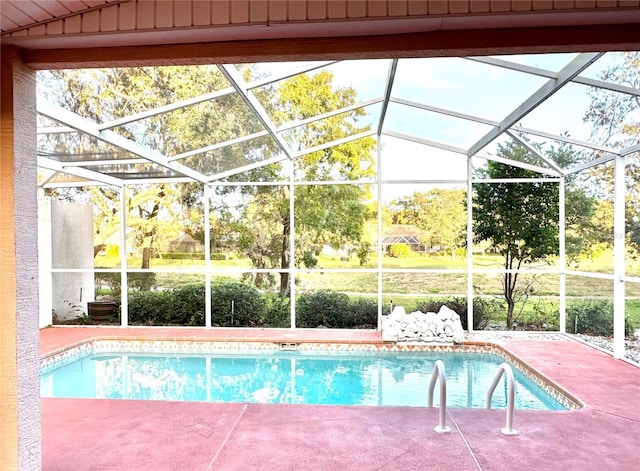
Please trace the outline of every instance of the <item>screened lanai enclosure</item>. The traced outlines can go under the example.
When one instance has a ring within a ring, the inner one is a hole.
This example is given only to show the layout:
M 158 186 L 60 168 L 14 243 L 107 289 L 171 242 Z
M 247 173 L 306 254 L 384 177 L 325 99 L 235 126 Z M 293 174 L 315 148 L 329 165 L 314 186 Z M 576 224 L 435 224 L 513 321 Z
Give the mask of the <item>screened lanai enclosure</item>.
M 38 74 L 38 155 L 40 198 L 41 323 L 87 321 L 88 303 L 112 300 L 117 308 L 108 321 L 123 325 L 193 325 L 205 327 L 379 328 L 382 316 L 401 304 L 408 311 L 435 311 L 444 303 L 458 311 L 468 331 L 487 328 L 541 330 L 614 336 L 614 356 L 625 356 L 624 339 L 640 326 L 640 53 L 607 53 L 535 55 L 219 65 L 44 71 Z

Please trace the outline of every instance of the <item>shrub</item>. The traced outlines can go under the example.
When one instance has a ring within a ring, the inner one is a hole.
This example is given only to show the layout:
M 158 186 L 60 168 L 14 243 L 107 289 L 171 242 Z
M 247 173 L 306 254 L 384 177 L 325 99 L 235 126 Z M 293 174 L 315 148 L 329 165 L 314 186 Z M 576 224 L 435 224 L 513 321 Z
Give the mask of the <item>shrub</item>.
M 107 257 L 111 258 L 116 259 L 120 257 L 120 249 L 119 245 L 115 244 L 111 245 L 108 245 L 106 249 L 106 253 Z
M 148 291 L 156 285 L 156 272 L 134 272 L 128 274 L 127 279 L 128 288 L 141 291 Z
M 318 258 L 310 251 L 305 251 L 302 255 L 301 260 L 304 267 L 309 268 L 314 268 L 316 267 L 318 262 Z
M 170 325 L 201 326 L 205 324 L 205 285 L 189 285 L 170 291 L 155 291 L 132 293 L 129 300 L 129 320 L 132 325 Z M 227 326 L 247 326 L 251 327 L 262 325 L 264 313 L 264 303 L 259 293 L 254 288 L 236 282 L 214 285 L 211 292 L 212 302 L 212 325 Z
M 263 321 L 264 308 L 264 304 L 260 294 L 255 288 L 238 282 L 233 282 L 229 283 L 224 283 L 213 286 L 211 290 L 212 306 L 212 325 L 227 326 L 238 326 L 253 327 L 262 325 Z
M 290 314 L 291 316 L 290 305 L 290 298 L 271 294 L 263 294 L 262 298 L 264 305 L 264 314 L 263 321 L 265 327 L 278 328 L 289 328 L 291 325 Z
M 164 252 L 160 254 L 162 259 L 171 260 L 204 260 L 206 255 L 202 252 Z M 232 258 L 232 256 L 222 252 L 212 252 L 210 258 L 211 260 L 215 260 L 222 261 Z
M 466 298 L 458 297 L 451 297 L 447 298 L 434 299 L 418 303 L 417 310 L 424 312 L 438 312 L 441 306 L 445 305 L 454 311 L 459 315 L 463 329 L 468 330 L 467 308 L 468 304 Z M 481 330 L 485 328 L 493 314 L 499 309 L 499 303 L 495 300 L 487 298 L 476 298 L 473 303 L 473 330 Z
M 108 272 L 106 273 L 95 273 L 94 277 L 94 281 L 96 286 L 107 285 L 110 290 L 110 294 L 113 299 L 119 299 L 121 294 L 121 274 L 113 272 Z
M 205 288 L 203 284 L 197 285 L 189 285 L 178 288 L 171 292 L 171 311 L 167 316 L 167 323 L 173 325 L 205 326 Z
M 389 250 L 389 256 L 397 258 L 405 258 L 409 256 L 411 251 L 408 245 L 403 243 L 394 244 L 390 245 Z
M 243 273 L 241 280 L 242 282 L 263 290 L 268 290 L 272 288 L 276 285 L 276 278 L 275 274 L 271 273 Z
M 613 306 L 610 300 L 606 299 L 584 299 L 570 303 L 567 307 L 567 331 L 571 333 L 581 333 L 595 335 L 603 335 L 610 336 L 613 332 Z
M 150 291 L 146 292 L 137 292 L 130 295 L 128 302 L 129 325 L 169 325 L 166 320 L 172 309 L 171 307 L 172 293 L 167 291 Z
M 351 305 L 349 297 L 344 293 L 322 290 L 317 292 L 305 293 L 299 297 L 296 307 L 296 318 L 298 327 L 309 328 L 315 328 L 321 326 L 329 328 L 342 328 L 345 324 L 343 317 L 348 315 Z
M 348 312 L 352 315 L 352 320 L 351 325 L 344 327 L 372 329 L 376 329 L 378 320 L 378 309 L 376 300 L 365 298 L 355 298 L 351 300 L 351 305 Z
M 351 299 L 344 293 L 323 290 L 302 294 L 298 299 L 296 307 L 296 326 L 303 328 L 315 328 L 319 327 L 336 328 L 358 328 L 375 329 L 377 325 L 378 315 L 377 300 L 365 298 L 357 298 Z

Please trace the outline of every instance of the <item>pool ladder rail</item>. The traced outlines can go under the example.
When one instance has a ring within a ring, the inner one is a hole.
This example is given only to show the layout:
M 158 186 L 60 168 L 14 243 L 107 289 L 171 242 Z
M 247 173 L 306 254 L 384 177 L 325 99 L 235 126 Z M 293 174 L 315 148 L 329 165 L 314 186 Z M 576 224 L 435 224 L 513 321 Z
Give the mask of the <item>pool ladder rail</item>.
M 446 424 L 446 380 L 444 363 L 440 360 L 436 360 L 431 377 L 428 392 L 428 407 L 433 407 L 433 394 L 436 382 L 439 381 L 440 388 L 439 391 L 440 400 L 439 413 L 439 424 L 433 429 L 438 433 L 444 434 L 450 432 L 451 430 Z
M 502 363 L 498 368 L 497 372 L 486 395 L 486 408 L 491 410 L 491 402 L 492 396 L 503 374 L 506 376 L 507 384 L 507 411 L 506 426 L 500 430 L 505 435 L 518 435 L 518 431 L 512 428 L 515 398 L 515 385 L 514 376 L 510 365 L 506 363 Z M 439 382 L 440 386 L 439 392 L 440 396 L 439 417 L 439 424 L 433 429 L 438 433 L 443 434 L 448 433 L 452 430 L 446 425 L 446 380 L 444 363 L 440 360 L 436 360 L 429 384 L 428 395 L 428 407 L 433 407 L 433 394 L 436 382 Z
M 518 435 L 517 430 L 513 429 L 513 420 L 515 396 L 515 384 L 513 372 L 510 365 L 506 363 L 502 363 L 498 368 L 498 370 L 488 391 L 486 397 L 486 408 L 490 410 L 492 396 L 495 389 L 503 374 L 506 376 L 507 384 L 507 405 L 506 426 L 500 430 L 505 435 Z

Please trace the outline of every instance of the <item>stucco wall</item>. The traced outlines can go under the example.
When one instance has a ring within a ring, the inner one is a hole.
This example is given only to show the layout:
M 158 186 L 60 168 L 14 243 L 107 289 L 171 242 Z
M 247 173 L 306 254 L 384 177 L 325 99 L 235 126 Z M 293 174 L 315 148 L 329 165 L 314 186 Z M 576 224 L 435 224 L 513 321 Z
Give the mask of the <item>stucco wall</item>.
M 2 47 L 1 137 L 2 149 L 0 179 L 2 191 L 0 198 L 2 207 L 2 272 L 7 272 L 0 283 L 2 314 L 0 337 L 2 399 L 0 406 L 2 429 L 0 451 L 3 469 L 36 470 L 41 468 L 39 369 L 40 364 L 38 318 L 38 274 L 36 176 L 36 94 L 35 73 L 20 62 L 14 50 Z

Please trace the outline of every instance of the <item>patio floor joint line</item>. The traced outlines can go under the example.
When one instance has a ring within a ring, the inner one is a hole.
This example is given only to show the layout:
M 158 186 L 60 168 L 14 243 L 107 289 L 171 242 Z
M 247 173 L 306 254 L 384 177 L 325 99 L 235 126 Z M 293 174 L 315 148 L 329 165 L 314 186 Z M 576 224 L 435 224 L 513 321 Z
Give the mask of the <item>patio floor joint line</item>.
M 466 439 L 462 431 L 450 411 L 446 411 L 455 427 L 458 431 L 465 445 L 469 452 L 479 471 L 484 471 L 484 470 L 477 459 L 470 445 Z
M 229 440 L 234 431 L 244 414 L 249 404 L 244 404 L 241 412 L 231 428 L 225 437 L 224 441 L 222 443 L 219 447 L 217 451 L 206 470 L 207 471 L 211 471 L 218 457 Z

